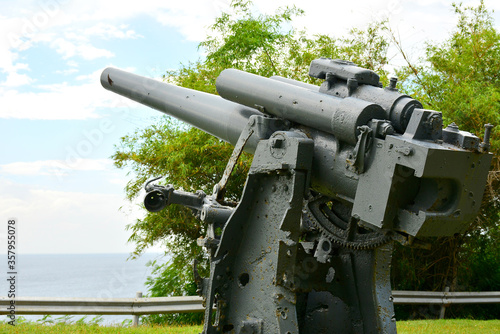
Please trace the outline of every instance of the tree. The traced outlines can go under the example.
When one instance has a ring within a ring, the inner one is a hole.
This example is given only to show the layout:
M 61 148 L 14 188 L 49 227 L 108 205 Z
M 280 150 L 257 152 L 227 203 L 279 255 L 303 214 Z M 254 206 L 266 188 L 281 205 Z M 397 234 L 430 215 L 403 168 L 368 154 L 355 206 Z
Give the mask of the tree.
M 309 77 L 308 72 L 311 61 L 320 57 L 326 57 L 350 60 L 363 67 L 375 70 L 382 75 L 382 79 L 386 81 L 384 66 L 387 64 L 387 50 L 390 42 L 381 33 L 383 25 L 377 21 L 371 24 L 364 30 L 353 28 L 345 38 L 337 38 L 322 34 L 309 37 L 305 31 L 297 31 L 285 28 L 291 21 L 293 17 L 303 15 L 303 11 L 295 7 L 279 8 L 275 15 L 253 14 L 251 1 L 233 0 L 231 4 L 232 13 L 223 13 L 210 28 L 211 34 L 199 46 L 206 54 L 206 58 L 197 62 L 166 73 L 165 80 L 181 86 L 211 93 L 216 93 L 215 82 L 221 71 L 228 68 L 234 68 L 267 77 L 276 75 L 311 83 L 320 83 L 316 79 Z

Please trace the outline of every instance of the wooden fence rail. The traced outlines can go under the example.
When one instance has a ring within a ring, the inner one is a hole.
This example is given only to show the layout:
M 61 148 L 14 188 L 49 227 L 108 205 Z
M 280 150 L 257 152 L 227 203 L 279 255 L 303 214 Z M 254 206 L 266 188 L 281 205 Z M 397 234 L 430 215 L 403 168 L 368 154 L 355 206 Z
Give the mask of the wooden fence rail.
M 185 297 L 126 298 L 67 298 L 45 297 L 19 297 L 15 299 L 15 313 L 22 315 L 135 315 L 195 312 L 200 312 L 204 310 L 201 297 L 187 296 Z M 393 291 L 392 296 L 394 304 L 439 304 L 445 307 L 454 304 L 471 304 L 500 303 L 500 292 L 439 292 L 417 291 Z M 11 299 L 4 297 L 0 297 L 0 315 L 10 314 L 9 306 L 11 305 Z

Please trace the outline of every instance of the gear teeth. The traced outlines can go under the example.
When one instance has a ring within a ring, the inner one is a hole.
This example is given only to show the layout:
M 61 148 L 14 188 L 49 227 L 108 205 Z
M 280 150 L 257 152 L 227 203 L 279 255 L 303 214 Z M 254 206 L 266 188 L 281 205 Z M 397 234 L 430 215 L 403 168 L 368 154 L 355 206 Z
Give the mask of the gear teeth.
M 344 238 L 329 231 L 329 229 L 338 231 L 340 235 L 344 231 L 331 222 L 329 218 L 325 216 L 321 217 L 316 217 L 310 207 L 311 204 L 316 205 L 320 205 L 316 202 L 324 203 L 330 200 L 330 199 L 324 196 L 316 196 L 305 201 L 303 213 L 309 221 L 320 233 L 323 237 L 328 239 L 333 243 L 342 247 L 357 250 L 369 250 L 383 245 L 391 241 L 391 237 L 374 231 L 369 233 L 370 238 L 359 241 L 349 241 Z M 328 228 L 322 225 L 326 223 L 330 225 Z

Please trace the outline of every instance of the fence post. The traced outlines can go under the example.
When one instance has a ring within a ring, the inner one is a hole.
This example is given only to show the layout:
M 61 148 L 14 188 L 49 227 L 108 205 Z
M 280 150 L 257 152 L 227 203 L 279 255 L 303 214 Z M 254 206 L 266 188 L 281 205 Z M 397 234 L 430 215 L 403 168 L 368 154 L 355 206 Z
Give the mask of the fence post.
M 443 304 L 441 306 L 440 314 L 439 319 L 444 319 L 445 315 L 445 311 L 446 311 L 447 304 L 444 303 L 444 298 L 446 298 L 446 296 L 444 296 L 443 300 Z M 446 293 L 450 291 L 450 287 L 446 286 L 444 292 Z
M 137 327 L 139 324 L 139 315 L 133 315 L 133 321 L 132 325 L 133 327 Z M 136 292 L 136 298 L 142 298 L 142 292 Z

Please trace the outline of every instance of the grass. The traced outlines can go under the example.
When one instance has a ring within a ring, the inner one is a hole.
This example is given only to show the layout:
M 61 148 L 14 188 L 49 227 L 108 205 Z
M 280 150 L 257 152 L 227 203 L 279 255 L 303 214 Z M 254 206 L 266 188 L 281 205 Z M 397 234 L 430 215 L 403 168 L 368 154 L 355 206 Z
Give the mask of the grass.
M 141 326 L 136 328 L 121 326 L 100 326 L 96 324 L 81 323 L 77 324 L 60 323 L 52 324 L 39 324 L 32 322 L 27 322 L 21 323 L 15 326 L 11 326 L 4 322 L 0 322 L 0 333 L 13 333 L 66 334 L 75 333 L 79 334 L 112 333 L 136 333 L 140 334 L 153 333 L 186 334 L 197 334 L 201 332 L 203 326 Z M 398 333 L 401 334 L 409 333 L 414 334 L 450 334 L 491 334 L 500 333 L 500 320 L 479 321 L 473 320 L 419 320 L 417 321 L 400 321 L 397 323 Z
M 20 315 L 16 320 L 16 325 L 14 326 L 8 324 L 9 319 L 0 321 L 0 334 L 7 333 L 11 333 L 62 334 L 68 334 L 72 333 L 83 334 L 94 334 L 101 333 L 106 334 L 115 333 L 126 334 L 130 333 L 147 334 L 152 333 L 191 334 L 199 334 L 202 330 L 202 326 L 140 326 L 136 328 L 131 327 L 132 320 L 128 319 L 119 324 L 104 324 L 103 316 L 99 315 L 92 318 L 85 316 L 76 320 L 73 316 L 68 315 L 56 317 L 50 315 L 46 315 L 41 319 L 34 321 L 29 321 Z
M 398 334 L 425 334 L 429 333 L 436 334 L 490 334 L 500 333 L 500 320 L 491 320 L 485 321 L 449 319 L 451 320 L 427 320 L 401 321 L 397 322 Z
M 107 327 L 96 325 L 74 324 L 65 324 L 45 325 L 33 323 L 24 323 L 14 326 L 9 325 L 2 323 L 0 326 L 0 333 L 9 333 L 30 334 L 34 333 L 41 334 L 93 334 L 97 333 L 116 334 L 126 334 L 130 333 L 147 334 L 159 333 L 180 334 L 199 334 L 202 330 L 202 326 L 141 326 L 136 328 L 117 326 L 111 326 Z

